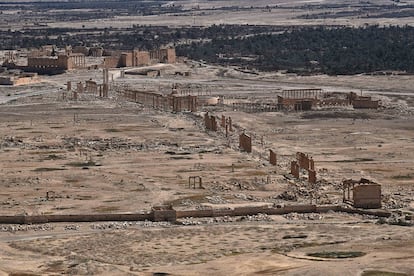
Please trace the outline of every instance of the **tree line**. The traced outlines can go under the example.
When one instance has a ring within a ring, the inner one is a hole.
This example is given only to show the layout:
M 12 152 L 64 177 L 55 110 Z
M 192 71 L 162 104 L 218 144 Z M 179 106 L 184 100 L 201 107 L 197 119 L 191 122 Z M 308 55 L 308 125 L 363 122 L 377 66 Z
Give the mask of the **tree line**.
M 278 34 L 264 34 L 239 38 L 220 38 L 205 42 L 196 42 L 178 47 L 177 51 L 179 55 L 186 56 L 192 59 L 205 61 L 219 64 L 238 65 L 267 71 L 274 70 L 285 70 L 298 73 L 324 73 L 333 75 L 342 74 L 354 74 L 388 70 L 405 71 L 414 74 L 414 28 L 407 26 L 391 26 L 387 27 L 370 26 L 357 28 L 344 27 L 334 28 L 319 27 L 295 29 Z
M 179 27 L 134 25 L 133 27 L 123 29 L 109 28 L 99 29 L 86 27 L 81 29 L 69 28 L 34 29 L 15 31 L 0 31 L 0 49 L 7 50 L 25 48 L 35 48 L 48 44 L 53 44 L 59 47 L 70 45 L 100 46 L 110 50 L 125 50 L 138 49 L 147 50 L 160 47 L 164 45 L 175 45 L 178 55 L 222 65 L 233 65 L 266 71 L 283 70 L 304 74 L 324 73 L 333 75 L 338 74 L 353 74 L 393 70 L 414 73 L 414 28 L 409 26 L 391 26 L 387 27 L 371 26 L 355 28 L 336 26 L 315 26 L 311 27 L 289 26 L 223 25 L 214 25 L 207 27 Z

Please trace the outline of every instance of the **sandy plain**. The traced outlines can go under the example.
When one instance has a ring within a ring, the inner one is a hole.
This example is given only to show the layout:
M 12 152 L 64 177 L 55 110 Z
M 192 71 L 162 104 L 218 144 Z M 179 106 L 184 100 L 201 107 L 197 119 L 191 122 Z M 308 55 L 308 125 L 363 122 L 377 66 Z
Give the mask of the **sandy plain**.
M 12 99 L 0 107 L 2 132 L 0 161 L 2 186 L 1 199 L 3 214 L 67 214 L 129 212 L 139 212 L 163 203 L 169 203 L 179 210 L 198 208 L 285 204 L 308 204 L 310 200 L 305 179 L 295 183 L 284 177 L 289 171 L 289 164 L 297 151 L 308 153 L 314 157 L 320 183 L 317 196 L 319 204 L 342 204 L 341 181 L 345 178 L 367 178 L 382 184 L 384 208 L 412 212 L 413 186 L 413 101 L 408 89 L 411 79 L 406 76 L 356 76 L 354 81 L 349 77 L 304 77 L 262 74 L 253 77 L 235 70 L 189 62 L 185 64 L 167 65 L 164 76 L 157 79 L 133 75 L 115 79 L 109 100 L 89 96 L 77 101 L 62 100 L 62 90 L 65 82 L 100 77 L 100 71 L 79 71 L 46 78 L 44 83 L 31 86 L 31 96 L 21 97 L 28 87 L 2 88 L 3 99 Z M 129 222 L 31 225 L 27 226 L 3 225 L 1 229 L 2 253 L 1 270 L 5 273 L 26 273 L 30 275 L 61 274 L 152 275 L 160 272 L 175 275 L 256 275 L 358 275 L 380 270 L 412 275 L 413 245 L 413 228 L 378 223 L 378 218 L 337 213 L 320 214 L 198 219 L 183 219 L 181 226 L 167 223 Z M 322 83 L 325 91 L 362 91 L 381 99 L 385 106 L 379 110 L 352 110 L 345 108 L 294 113 L 273 112 L 265 113 L 246 113 L 227 106 L 206 107 L 195 114 L 165 112 L 123 100 L 116 92 L 128 88 L 154 90 L 169 94 L 173 83 L 192 84 L 195 90 L 222 96 L 230 102 L 235 100 L 254 101 L 260 100 L 275 101 L 275 95 L 285 88 L 314 87 Z M 227 139 L 222 130 L 217 133 L 205 132 L 201 115 L 207 110 L 217 115 L 231 116 L 236 130 Z M 310 257 L 306 254 L 325 251 L 341 251 L 364 252 L 365 256 L 349 259 L 323 259 Z M 243 130 L 253 136 L 253 155 L 238 151 L 238 134 Z M 204 189 L 188 189 L 188 176 L 202 176 Z M 266 158 L 268 148 L 278 152 L 278 166 L 271 166 Z M 297 195 L 296 201 L 287 201 L 277 196 L 286 191 Z M 192 70 L 191 77 L 179 77 L 173 74 L 178 70 Z M 46 191 L 54 191 L 54 199 L 46 200 Z M 390 77 L 400 81 L 390 82 Z
M 311 200 L 305 178 L 295 182 L 285 177 L 296 152 L 301 151 L 313 156 L 320 180 L 317 194 L 318 204 L 342 204 L 341 182 L 345 178 L 367 178 L 382 184 L 383 208 L 397 212 L 414 212 L 414 116 L 413 78 L 409 75 L 367 76 L 298 76 L 276 72 L 272 73 L 246 74 L 231 68 L 189 62 L 167 66 L 163 77 L 155 78 L 128 75 L 123 79 L 114 79 L 109 100 L 88 96 L 76 101 L 61 98 L 67 81 L 101 80 L 102 72 L 98 70 L 81 70 L 44 78 L 44 82 L 26 87 L 0 87 L 0 173 L 2 214 L 68 214 L 128 212 L 139 212 L 161 203 L 171 204 L 178 210 L 212 207 L 216 208 L 240 206 L 290 204 L 308 204 Z M 181 225 L 146 222 L 63 223 L 34 225 L 0 225 L 0 274 L 5 275 L 350 275 L 414 275 L 414 227 L 384 224 L 376 217 L 335 213 L 301 215 L 228 217 L 198 219 L 188 218 L 180 220 Z M 116 93 L 128 88 L 170 93 L 174 83 L 193 86 L 194 90 L 224 97 L 228 103 L 235 101 L 276 101 L 276 95 L 284 89 L 299 88 L 321 88 L 327 92 L 361 92 L 382 101 L 383 107 L 378 110 L 353 110 L 349 108 L 335 108 L 303 113 L 247 113 L 233 109 L 231 105 L 201 108 L 196 114 L 164 112 L 124 100 Z M 257 8 L 253 11 L 234 11 L 224 14 L 220 11 L 191 11 L 187 14 L 120 18 L 95 22 L 72 22 L 73 26 L 129 26 L 133 24 L 173 25 L 246 24 L 298 25 L 309 24 L 412 24 L 412 18 L 386 19 L 345 18 L 320 20 L 298 20 L 297 16 L 309 11 L 295 9 L 295 5 L 343 2 L 339 1 L 255 1 Z M 217 133 L 204 131 L 202 115 L 207 110 L 218 116 L 232 116 L 236 130 L 227 139 L 222 130 Z M 253 136 L 253 154 L 241 153 L 238 148 L 238 134 L 244 131 Z M 190 8 L 197 4 L 203 9 L 236 4 L 230 1 L 176 1 Z M 308 255 L 323 252 L 349 252 L 363 255 L 355 258 L 321 258 Z M 188 189 L 188 176 L 202 176 L 204 189 Z M 278 153 L 278 166 L 271 166 L 267 159 L 268 148 Z M 286 192 L 295 195 L 297 199 L 288 201 L 278 196 Z M 173 75 L 177 71 L 191 71 L 190 78 Z M 267 4 L 280 5 L 283 9 L 262 10 Z M 64 26 L 63 22 L 48 22 L 49 27 Z M 55 197 L 47 201 L 46 194 L 50 190 Z M 119 75 L 119 71 L 113 69 L 110 74 Z M 393 1 L 377 1 L 388 5 Z

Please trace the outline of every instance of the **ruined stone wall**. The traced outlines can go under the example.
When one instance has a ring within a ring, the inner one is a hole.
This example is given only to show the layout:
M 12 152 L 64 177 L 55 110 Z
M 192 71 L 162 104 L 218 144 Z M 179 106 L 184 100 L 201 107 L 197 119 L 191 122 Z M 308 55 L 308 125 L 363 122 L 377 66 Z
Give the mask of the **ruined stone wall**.
M 28 60 L 28 67 L 31 68 L 45 69 L 50 68 L 55 68 L 57 69 L 62 68 L 59 62 L 57 57 L 29 57 Z M 63 68 L 63 69 L 67 69 L 65 68 Z
M 153 210 L 152 213 L 152 220 L 155 222 L 166 221 L 175 222 L 177 218 L 177 215 L 175 210 L 171 209 L 172 210 Z
M 85 83 L 85 91 L 86 93 L 90 93 L 97 94 L 98 92 L 98 86 L 96 82 L 91 80 L 87 80 Z
M 218 127 L 216 117 L 212 115 L 210 116 L 207 112 L 204 116 L 204 118 L 205 126 L 207 130 L 216 131 L 218 130 Z
M 181 112 L 185 111 L 196 112 L 197 110 L 197 96 L 190 96 L 192 95 L 184 96 L 179 96 L 173 95 L 165 96 L 165 95 L 147 91 L 134 91 L 130 90 L 123 92 L 123 96 L 128 100 L 152 107 L 156 109 L 160 109 L 166 111 Z
M 260 213 L 270 215 L 280 215 L 289 213 L 293 212 L 304 213 L 317 212 L 317 205 L 288 205 L 278 208 L 266 206 L 253 206 L 237 207 L 233 209 L 228 208 L 224 209 L 193 210 L 177 211 L 177 218 L 192 217 L 208 217 L 231 216 L 238 216 L 255 215 Z M 323 212 L 327 212 L 331 210 L 336 210 L 338 206 L 330 206 L 325 208 L 321 208 L 319 211 Z
M 101 47 L 91 47 L 89 51 L 89 55 L 95 57 L 102 57 L 104 52 L 104 49 Z
M 313 106 L 317 105 L 317 99 L 307 98 L 302 98 L 298 99 L 294 98 L 284 98 L 280 96 L 278 96 L 278 104 L 286 108 L 298 111 L 303 110 L 311 110 Z
M 107 68 L 115 68 L 119 67 L 119 61 L 120 57 L 118 56 L 112 56 L 108 57 L 105 57 L 104 60 L 104 67 Z
M 119 67 L 131 67 L 142 66 L 146 66 L 150 65 L 150 63 L 149 52 L 143 51 L 134 50 L 134 51 L 121 54 L 119 62 Z
M 277 157 L 276 153 L 272 150 L 269 150 L 269 160 L 270 164 L 275 165 L 277 165 Z
M 75 68 L 75 67 L 71 59 L 66 55 L 61 55 L 63 56 L 58 56 L 57 63 L 59 68 L 66 70 L 69 70 Z
M 129 52 L 130 53 L 122 53 L 119 60 L 119 67 L 132 67 L 133 65 L 133 54 Z
M 26 85 L 40 82 L 40 78 L 36 75 L 38 74 L 34 74 L 33 76 L 17 76 L 1 77 L 0 75 L 0 85 L 11 85 L 13 86 Z
M 299 178 L 300 167 L 299 166 L 297 162 L 298 161 L 291 161 L 291 173 L 295 178 Z
M 204 210 L 185 210 L 177 211 L 177 218 L 194 217 L 194 218 L 205 217 L 213 217 L 214 215 L 213 209 L 208 209 Z
M 391 212 L 384 210 L 365 210 L 352 208 L 348 208 L 338 205 L 327 205 L 323 206 L 309 205 L 288 205 L 281 207 L 255 206 L 238 207 L 234 209 L 219 209 L 191 210 L 177 211 L 173 209 L 154 208 L 151 212 L 135 214 L 93 214 L 71 215 L 39 215 L 27 216 L 23 215 L 11 216 L 0 216 L 0 224 L 29 224 L 42 223 L 65 222 L 85 222 L 108 221 L 142 221 L 146 220 L 153 221 L 166 221 L 175 222 L 177 218 L 194 217 L 207 217 L 234 216 L 255 215 L 260 213 L 270 215 L 279 215 L 291 213 L 307 213 L 316 212 L 321 213 L 330 211 L 372 215 L 380 217 L 391 217 Z
M 0 85 L 13 85 L 13 81 L 12 77 L 0 76 Z
M 358 185 L 353 188 L 353 206 L 357 208 L 381 208 L 381 185 L 377 184 L 364 184 L 362 185 Z
M 358 108 L 377 109 L 379 106 L 379 101 L 373 100 L 372 99 L 370 96 L 360 96 L 358 95 L 354 92 L 350 92 L 348 96 L 348 99 L 350 103 L 354 108 Z
M 57 57 L 28 57 L 28 67 L 32 69 L 48 69 L 65 70 L 69 70 L 77 68 L 85 68 L 85 56 L 81 54 L 74 54 L 72 55 L 60 55 Z
M 316 171 L 312 170 L 308 170 L 308 182 L 312 184 L 315 184 L 317 180 L 316 175 Z
M 17 216 L 0 216 L 0 223 L 5 224 L 23 224 L 42 223 L 65 222 L 85 222 L 108 221 L 135 221 L 152 220 L 153 215 L 154 214 L 150 213 L 142 214 L 99 214 L 67 215 L 45 215 L 23 216 L 25 215 Z
M 252 144 L 251 137 L 245 134 L 246 133 L 241 133 L 239 137 L 239 148 L 243 151 L 250 153 L 252 152 Z
M 132 52 L 126 52 L 113 56 L 105 58 L 104 65 L 106 68 L 127 67 L 147 66 L 153 63 L 175 63 L 176 61 L 175 48 L 168 48 L 166 49 L 159 49 L 148 51 L 133 50 Z
M 134 50 L 133 53 L 133 66 L 146 66 L 150 65 L 150 53 L 147 51 L 142 51 Z
M 72 52 L 75 53 L 80 53 L 85 55 L 85 56 L 89 54 L 89 48 L 85 46 L 76 46 L 72 48 Z
M 175 63 L 176 61 L 176 55 L 175 48 L 163 48 L 165 49 L 161 49 L 151 50 L 149 53 L 150 59 L 161 63 Z
M 35 50 L 31 50 L 28 54 L 28 57 L 40 57 L 51 56 L 52 51 L 46 51 L 39 49 L 33 49 Z
M 172 64 L 172 63 L 176 63 L 176 55 L 175 48 L 167 48 L 166 51 L 167 51 L 166 56 L 167 54 L 167 63 Z
M 374 101 L 370 99 L 355 99 L 352 104 L 354 108 L 359 108 L 374 109 L 378 109 L 379 105 L 379 101 Z
M 281 110 L 282 109 L 282 105 L 276 103 L 270 102 L 265 103 L 265 102 L 256 103 L 248 102 L 234 102 L 230 104 L 232 104 L 233 110 L 237 110 L 250 113 L 265 112 L 276 112 Z
M 85 55 L 81 54 L 72 54 L 68 56 L 66 55 L 62 55 L 58 57 L 59 61 L 62 57 L 62 61 L 66 64 L 68 70 L 79 68 L 85 68 L 86 66 L 86 64 Z

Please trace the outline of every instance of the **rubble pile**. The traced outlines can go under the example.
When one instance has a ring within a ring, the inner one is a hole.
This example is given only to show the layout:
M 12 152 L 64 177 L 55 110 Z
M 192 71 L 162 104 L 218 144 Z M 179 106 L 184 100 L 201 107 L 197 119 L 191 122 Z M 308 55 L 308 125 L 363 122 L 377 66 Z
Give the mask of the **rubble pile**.
M 218 195 L 215 195 L 211 196 L 206 196 L 206 200 L 207 199 L 209 203 L 216 204 L 224 204 L 228 203 L 228 201 L 224 199 L 220 196 Z
M 171 226 L 171 223 L 166 221 L 155 222 L 149 221 L 145 220 L 147 221 L 139 221 L 135 223 L 136 226 L 145 227 L 166 227 Z
M 66 225 L 64 226 L 64 230 L 71 230 L 76 231 L 80 229 L 80 227 L 81 226 L 72 224 L 70 225 Z
M 273 221 L 273 220 L 270 216 L 266 214 L 259 213 L 256 215 L 249 215 L 240 217 L 239 221 Z
M 12 232 L 10 233 L 25 231 L 50 231 L 54 229 L 54 226 L 53 226 L 49 224 L 45 224 L 27 225 L 16 225 L 13 224 L 9 225 L 0 225 L 0 232 Z
M 289 220 L 319 220 L 323 219 L 323 216 L 321 214 L 315 213 L 308 213 L 302 214 L 294 212 L 295 213 L 291 213 L 283 215 L 283 217 Z
M 240 193 L 238 194 L 234 194 L 234 197 L 238 199 L 249 201 L 256 201 L 254 202 L 262 201 L 260 199 L 252 195 L 248 195 Z
M 401 212 L 393 212 L 390 217 L 386 218 L 382 218 L 378 219 L 377 223 L 380 224 L 398 225 L 401 226 L 414 226 L 414 222 L 411 218 L 411 217 L 406 215 Z
M 253 184 L 248 183 L 247 181 L 243 181 L 238 179 L 231 179 L 228 183 L 228 185 L 232 185 L 232 189 L 239 190 L 248 190 L 253 191 L 255 190 L 254 183 L 258 183 L 257 182 L 257 179 L 256 181 L 252 181 L 253 183 Z
M 127 222 L 112 222 L 96 224 L 95 223 L 90 225 L 90 228 L 94 230 L 117 230 L 126 229 L 130 227 L 136 226 L 143 227 L 166 227 L 171 225 L 171 223 L 169 222 L 155 222 L 149 221 L 145 220 L 147 221 Z
M 295 184 L 296 185 L 290 185 L 289 189 L 285 191 L 278 195 L 275 195 L 270 197 L 270 201 L 274 201 L 274 200 L 278 201 L 282 200 L 283 201 L 295 201 L 314 199 L 319 200 L 319 196 L 315 190 L 310 189 L 305 186 L 303 186 Z
M 400 193 L 396 193 L 392 194 L 382 195 L 382 207 L 388 209 L 399 209 L 404 208 L 408 206 L 410 202 L 410 198 L 405 197 Z
M 383 109 L 393 111 L 398 113 L 399 114 L 407 114 L 405 115 L 413 114 L 413 110 L 408 106 L 407 102 L 402 100 L 394 101 L 389 97 L 383 96 L 377 96 L 381 101 L 381 105 Z
M 65 137 L 63 137 L 63 147 L 70 149 L 74 149 L 76 147 L 81 147 L 86 148 L 97 151 L 116 150 L 125 150 L 129 149 L 142 150 L 144 146 L 142 143 L 133 143 L 125 139 L 115 137 L 107 138 L 101 138 L 97 137 L 89 138 Z
M 3 208 L 12 208 L 14 206 L 18 206 L 20 203 L 17 201 L 13 199 L 11 199 L 4 201 L 0 202 L 0 206 L 1 204 Z M 6 206 L 8 207 L 5 207 Z
M 273 220 L 269 215 L 260 213 L 256 215 L 236 216 L 238 217 L 228 216 L 215 217 L 207 218 L 196 218 L 190 217 L 184 218 L 179 222 L 183 225 L 192 225 L 213 224 L 227 223 L 240 222 L 259 222 L 257 221 L 268 222 L 273 221 Z
M 205 223 L 205 221 L 195 219 L 191 217 L 186 217 L 188 218 L 184 218 L 179 222 L 183 225 L 189 226 L 192 225 L 200 225 Z
M 85 138 L 73 137 L 62 137 L 63 145 L 61 146 L 48 146 L 52 147 L 72 149 L 76 147 L 85 148 L 96 151 L 121 150 L 150 150 L 165 151 L 166 154 L 175 155 L 179 155 L 195 153 L 221 153 L 220 149 L 216 147 L 206 146 L 196 146 L 182 147 L 178 144 L 167 141 L 159 141 L 155 140 L 138 142 L 134 142 L 129 139 L 124 139 L 117 137 L 106 138 L 94 137 Z
M 297 201 L 297 197 L 295 193 L 292 191 L 285 191 L 282 193 L 275 197 L 278 199 L 281 199 L 287 201 Z
M 181 205 L 186 206 L 192 206 L 197 205 L 197 203 L 189 199 L 185 199 L 181 200 Z
M 207 206 L 200 204 L 198 205 L 196 205 L 195 208 L 197 210 L 211 210 L 212 208 L 211 206 Z
M 0 148 L 19 148 L 23 146 L 24 144 L 22 139 L 14 137 L 15 136 L 4 136 L 0 142 Z
M 115 230 L 121 229 L 125 229 L 133 225 L 132 222 L 111 222 L 107 223 L 95 224 L 90 225 L 90 228 L 94 230 L 112 230 L 117 229 Z
M 38 177 L 11 177 L 9 178 L 1 178 L 0 180 L 0 184 L 2 187 L 21 186 L 27 186 L 38 185 L 40 182 L 40 178 Z
M 215 191 L 222 192 L 227 191 L 231 191 L 232 189 L 233 188 L 229 185 L 225 184 L 221 184 L 216 181 L 213 181 L 213 182 L 209 187 L 210 190 Z

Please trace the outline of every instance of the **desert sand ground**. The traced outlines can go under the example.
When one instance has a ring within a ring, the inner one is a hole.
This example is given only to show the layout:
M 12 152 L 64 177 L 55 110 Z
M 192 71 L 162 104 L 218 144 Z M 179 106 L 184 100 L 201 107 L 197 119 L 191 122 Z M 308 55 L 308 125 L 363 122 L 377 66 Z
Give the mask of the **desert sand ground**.
M 89 95 L 75 101 L 62 98 L 62 90 L 67 80 L 75 81 L 100 78 L 100 71 L 79 71 L 45 78 L 43 83 L 31 87 L 1 88 L 3 103 L 0 107 L 0 123 L 2 128 L 0 161 L 2 214 L 65 214 L 131 212 L 148 210 L 155 205 L 168 203 L 179 209 L 284 204 L 308 204 L 311 199 L 305 179 L 295 183 L 284 177 L 297 151 L 308 153 L 314 158 L 319 180 L 318 204 L 342 204 L 341 181 L 345 178 L 367 178 L 382 184 L 384 208 L 409 212 L 413 207 L 413 101 L 409 88 L 412 80 L 406 76 L 306 77 L 279 74 L 250 77 L 232 69 L 187 63 L 166 66 L 164 75 L 157 79 L 133 75 L 114 79 L 109 99 L 99 99 Z M 4 225 L 0 227 L 1 252 L 0 271 L 14 275 L 98 274 L 115 275 L 156 275 L 161 272 L 176 275 L 362 275 L 373 275 L 368 271 L 386 271 L 413 275 L 413 228 L 395 225 L 378 224 L 378 218 L 337 213 L 321 214 L 208 218 L 204 219 L 182 219 L 183 225 L 172 225 L 168 223 L 130 222 L 28 225 Z M 323 87 L 325 91 L 361 91 L 381 99 L 384 105 L 382 109 L 359 111 L 343 108 L 305 112 L 246 113 L 225 105 L 201 108 L 196 114 L 164 112 L 123 100 L 116 92 L 126 88 L 152 90 L 169 94 L 173 83 L 189 84 L 212 95 L 220 95 L 229 101 L 275 100 L 275 95 L 285 88 Z M 206 111 L 232 117 L 235 130 L 227 139 L 222 131 L 215 133 L 205 131 L 201 115 Z M 363 256 L 343 259 L 331 259 L 312 257 L 306 254 L 331 251 L 362 252 Z M 253 136 L 253 155 L 238 151 L 238 134 L 243 130 Z M 188 189 L 188 176 L 202 176 L 204 189 Z M 267 149 L 272 149 L 278 153 L 278 166 L 271 166 L 267 160 Z M 191 77 L 179 77 L 172 74 L 177 70 L 192 70 Z M 285 192 L 296 195 L 296 201 L 288 201 L 278 196 Z M 54 191 L 54 198 L 47 200 L 47 191 Z M 120 74 L 115 69 L 111 74 Z
M 318 1 L 302 1 L 298 0 L 286 1 L 267 0 L 253 1 L 246 0 L 240 1 L 214 1 L 192 0 L 179 0 L 163 4 L 168 5 L 182 6 L 182 11 L 151 15 L 118 15 L 112 18 L 101 18 L 90 20 L 74 19 L 70 21 L 47 18 L 47 14 L 61 13 L 68 10 L 62 9 L 54 9 L 45 14 L 43 10 L 39 13 L 23 13 L 23 18 L 29 17 L 31 20 L 22 20 L 19 14 L 23 11 L 17 5 L 15 9 L 6 9 L 0 18 L 0 29 L 6 30 L 10 29 L 17 30 L 24 28 L 37 28 L 34 22 L 42 24 L 49 28 L 65 28 L 69 26 L 73 28 L 95 28 L 99 29 L 106 28 L 127 28 L 136 25 L 169 26 L 173 27 L 190 26 L 209 26 L 215 24 L 239 24 L 262 25 L 289 26 L 325 25 L 360 26 L 377 24 L 381 26 L 396 25 L 413 25 L 412 17 L 403 17 L 397 18 L 384 15 L 390 11 L 386 8 L 380 8 L 368 9 L 373 5 L 400 5 L 402 10 L 409 8 L 413 1 L 402 1 L 398 3 L 392 0 L 383 0 L 372 2 L 363 2 L 355 0 L 343 1 L 334 0 Z M 312 18 L 319 14 L 340 14 L 340 16 L 333 16 Z M 88 13 L 89 9 L 78 9 L 78 13 Z M 303 18 L 308 15 L 312 17 Z M 365 11 L 364 7 L 369 7 Z
M 121 79 L 119 70 L 110 70 L 114 77 L 109 99 L 99 99 L 91 95 L 83 96 L 77 101 L 61 97 L 67 81 L 77 82 L 92 79 L 101 82 L 102 70 L 74 70 L 58 76 L 44 77 L 42 83 L 19 87 L 0 87 L 0 202 L 3 215 L 136 213 L 160 204 L 171 204 L 178 210 L 242 206 L 308 204 L 317 198 L 318 204 L 342 204 L 341 182 L 345 178 L 368 178 L 382 185 L 382 207 L 397 214 L 414 212 L 414 115 L 413 77 L 409 75 L 368 76 L 298 76 L 279 72 L 251 74 L 243 73 L 234 68 L 213 66 L 190 61 L 162 67 L 165 73 L 159 78 L 131 75 Z M 180 219 L 178 224 L 147 222 L 62 223 L 31 225 L 0 225 L 0 275 L 359 275 L 414 275 L 414 227 L 393 225 L 377 217 L 328 212 L 324 214 L 289 214 L 281 216 L 258 215 L 241 217 L 195 218 Z M 304 5 L 339 4 L 345 1 L 244 1 L 174 1 L 189 9 L 185 13 L 70 22 L 71 27 L 127 27 L 137 24 L 181 26 L 223 24 L 317 25 L 412 24 L 412 18 L 365 18 L 360 16 L 320 19 L 299 19 L 299 15 L 353 10 L 359 1 L 346 1 L 352 7 L 312 9 L 298 8 Z M 294 88 L 321 88 L 326 92 L 358 92 L 382 101 L 380 110 L 354 110 L 347 106 L 307 112 L 246 113 L 232 108 L 232 101 L 275 102 L 281 90 Z M 165 112 L 127 101 L 118 94 L 127 88 L 171 94 L 173 84 L 193 87 L 194 91 L 224 97 L 225 105 L 201 107 L 195 114 Z M 318 179 L 316 194 L 310 194 L 305 176 L 296 182 L 286 176 L 297 151 L 310 154 L 315 161 Z M 216 133 L 205 131 L 202 118 L 206 110 L 217 116 L 232 116 L 235 130 L 227 139 L 222 130 Z M 17 29 L 28 26 L 34 22 L 22 23 L 15 9 L 2 13 L 0 28 Z M 253 154 L 239 152 L 237 136 L 243 131 L 253 136 Z M 202 176 L 204 189 L 188 189 L 189 176 Z M 278 153 L 278 166 L 271 166 L 267 160 L 268 148 Z M 212 7 L 235 6 L 257 7 L 251 10 L 223 11 Z M 48 27 L 67 27 L 68 22 L 47 22 Z M 174 71 L 191 71 L 190 77 L 175 76 Z M 353 258 L 332 258 L 343 252 Z M 375 4 L 391 4 L 395 2 L 383 0 Z M 279 5 L 269 11 L 267 5 Z M 295 196 L 287 201 L 286 194 Z

